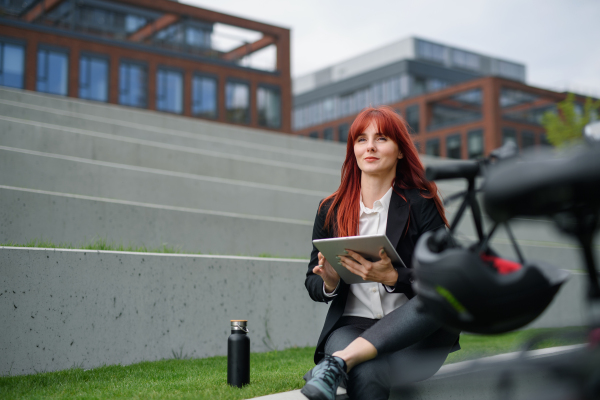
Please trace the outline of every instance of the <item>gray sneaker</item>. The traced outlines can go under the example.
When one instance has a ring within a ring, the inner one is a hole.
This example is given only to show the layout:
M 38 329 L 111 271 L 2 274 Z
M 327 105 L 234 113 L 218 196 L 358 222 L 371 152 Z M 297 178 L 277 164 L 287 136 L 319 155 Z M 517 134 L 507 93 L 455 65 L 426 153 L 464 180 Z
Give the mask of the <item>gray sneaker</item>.
M 301 393 L 311 400 L 335 400 L 337 389 L 343 379 L 347 378 L 346 369 L 346 364 L 344 360 L 338 357 L 329 355 L 325 355 L 325 357 L 310 371 L 304 377 L 306 382 L 305 386 L 301 389 Z

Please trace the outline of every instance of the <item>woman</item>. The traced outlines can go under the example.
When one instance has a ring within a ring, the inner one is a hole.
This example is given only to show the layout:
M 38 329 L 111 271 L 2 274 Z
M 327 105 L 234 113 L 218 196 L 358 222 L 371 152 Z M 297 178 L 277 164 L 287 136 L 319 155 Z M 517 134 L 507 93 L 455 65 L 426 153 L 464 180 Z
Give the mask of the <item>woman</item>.
M 311 298 L 316 301 L 332 302 L 314 354 L 316 366 L 304 377 L 307 382 L 301 392 L 311 399 L 334 399 L 337 386 L 346 382 L 349 397 L 357 399 L 388 399 L 391 386 L 424 379 L 432 375 L 440 368 L 450 351 L 458 348 L 458 334 L 446 331 L 430 317 L 417 311 L 418 304 L 411 286 L 412 253 L 417 240 L 424 232 L 448 226 L 435 184 L 424 179 L 424 169 L 404 122 L 394 111 L 387 107 L 366 108 L 357 116 L 350 129 L 340 188 L 320 203 L 313 230 L 313 239 L 385 233 L 408 268 L 393 265 L 382 249 L 379 262 L 369 262 L 350 249 L 337 260 L 328 260 L 313 246 L 305 284 Z M 330 262 L 337 262 L 370 283 L 348 285 L 343 282 Z

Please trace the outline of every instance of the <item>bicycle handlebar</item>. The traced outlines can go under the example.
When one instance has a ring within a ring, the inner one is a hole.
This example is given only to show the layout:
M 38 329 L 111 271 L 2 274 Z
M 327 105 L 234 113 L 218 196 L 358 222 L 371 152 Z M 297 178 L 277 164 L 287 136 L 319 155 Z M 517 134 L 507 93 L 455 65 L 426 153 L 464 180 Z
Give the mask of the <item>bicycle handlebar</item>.
M 486 176 L 486 181 L 483 188 L 484 196 L 484 206 L 489 216 L 496 222 L 503 222 L 513 217 L 520 216 L 534 216 L 551 215 L 562 211 L 571 210 L 577 207 L 600 207 L 600 149 L 596 148 L 583 150 L 562 158 L 548 157 L 501 165 L 490 170 Z
M 426 168 L 426 178 L 429 180 L 443 180 L 461 178 L 469 179 L 470 180 L 475 178 L 480 172 L 480 164 L 476 161 L 458 161 L 450 163 L 437 165 L 431 165 Z

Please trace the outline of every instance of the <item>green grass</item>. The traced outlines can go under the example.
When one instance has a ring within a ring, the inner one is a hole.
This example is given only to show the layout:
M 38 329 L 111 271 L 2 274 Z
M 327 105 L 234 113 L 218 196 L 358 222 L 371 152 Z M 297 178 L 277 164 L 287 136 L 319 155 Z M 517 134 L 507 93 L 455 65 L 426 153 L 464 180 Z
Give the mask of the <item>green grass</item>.
M 164 244 L 160 247 L 152 248 L 148 248 L 144 245 L 138 246 L 130 244 L 126 245 L 122 243 L 108 242 L 106 238 L 94 238 L 92 240 L 76 244 L 62 242 L 57 244 L 49 240 L 39 239 L 35 239 L 23 244 L 11 242 L 7 243 L 0 243 L 0 246 L 15 247 L 53 248 L 62 249 L 102 250 L 111 251 L 141 252 L 160 253 L 183 253 L 181 248 Z M 192 254 L 202 254 L 199 252 L 195 253 L 189 253 Z
M 0 247 L 18 247 L 41 248 L 66 249 L 96 250 L 115 251 L 134 252 L 157 253 L 190 254 L 204 254 L 201 252 L 193 252 L 184 250 L 179 246 L 175 246 L 164 244 L 160 247 L 149 248 L 143 245 L 138 246 L 131 244 L 125 245 L 121 242 L 110 242 L 105 238 L 95 238 L 91 240 L 76 244 L 62 242 L 57 244 L 49 240 L 39 239 L 33 239 L 26 243 L 16 243 L 12 242 L 4 243 L 0 243 Z M 268 253 L 260 253 L 254 257 L 271 258 L 305 259 L 305 257 L 291 257 L 275 255 Z
M 244 399 L 297 389 L 303 387 L 302 375 L 313 366 L 313 358 L 314 346 L 262 353 L 252 353 L 251 358 L 251 384 L 241 389 L 229 387 L 226 382 L 227 357 L 214 357 L 203 359 L 177 359 L 152 362 L 145 362 L 128 366 L 105 366 L 86 371 L 78 368 L 63 371 L 23 376 L 0 377 L 0 399 L 35 399 L 39 398 L 62 399 L 80 398 L 101 399 L 123 398 L 144 399 L 148 398 L 173 399 Z M 450 355 L 447 364 L 488 355 L 500 354 L 517 350 L 522 342 L 539 333 L 558 332 L 565 332 L 573 329 L 537 329 L 495 336 L 461 335 L 462 350 Z M 541 343 L 540 347 L 549 347 L 583 342 L 572 338 L 568 340 L 551 340 Z

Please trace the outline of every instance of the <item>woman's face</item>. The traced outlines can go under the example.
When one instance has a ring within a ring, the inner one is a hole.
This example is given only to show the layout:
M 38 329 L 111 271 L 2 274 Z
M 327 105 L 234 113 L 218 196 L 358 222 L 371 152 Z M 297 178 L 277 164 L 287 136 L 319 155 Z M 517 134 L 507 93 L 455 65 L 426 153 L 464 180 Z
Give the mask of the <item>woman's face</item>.
M 397 163 L 403 156 L 396 143 L 388 137 L 384 136 L 378 129 L 374 123 L 371 123 L 363 132 L 357 136 L 354 145 L 354 153 L 359 167 L 363 174 L 384 175 L 395 173 Z

